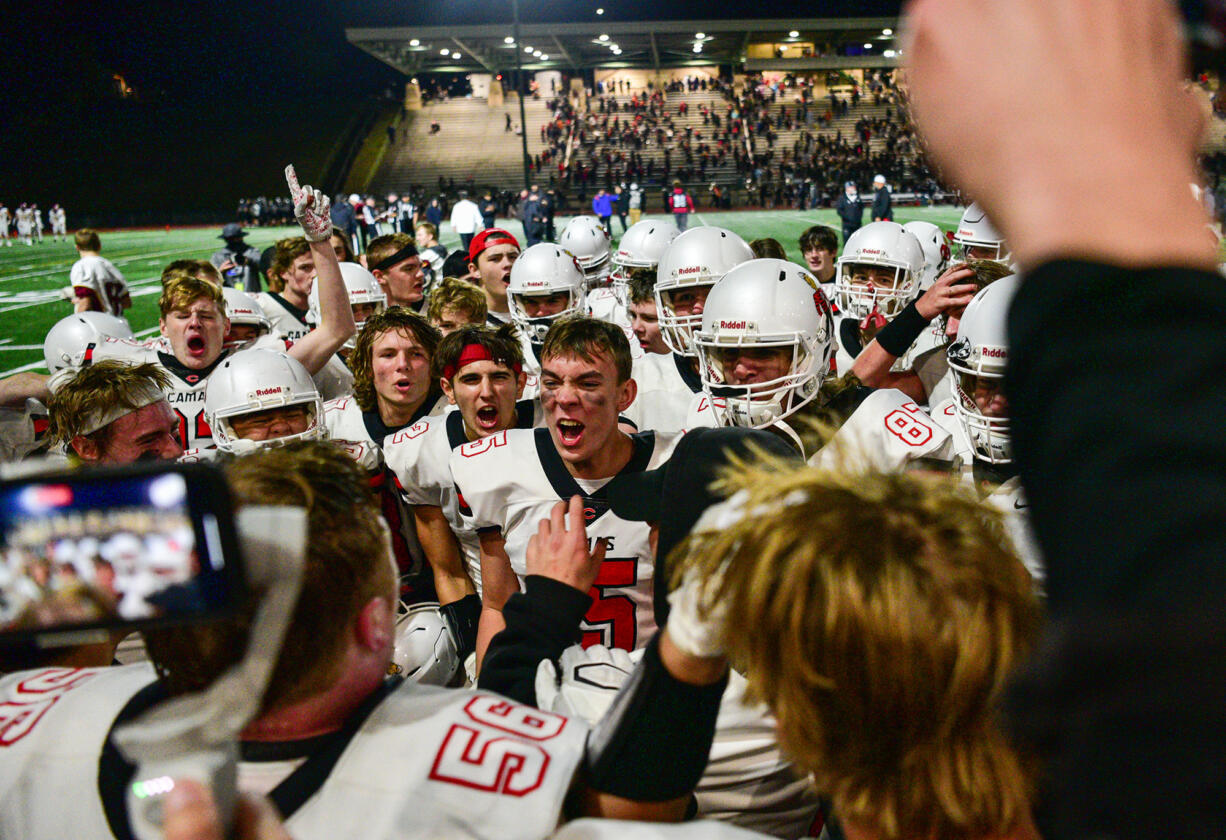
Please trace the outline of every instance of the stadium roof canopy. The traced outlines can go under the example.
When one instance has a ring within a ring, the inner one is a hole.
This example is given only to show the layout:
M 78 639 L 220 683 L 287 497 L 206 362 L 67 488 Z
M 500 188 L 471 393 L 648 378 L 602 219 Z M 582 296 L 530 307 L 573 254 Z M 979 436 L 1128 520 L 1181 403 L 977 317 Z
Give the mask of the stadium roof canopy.
M 742 65 L 746 71 L 830 69 L 844 67 L 884 67 L 897 65 L 895 40 L 898 18 L 827 18 L 758 20 L 550 23 L 521 23 L 519 48 L 515 45 L 510 23 L 466 26 L 347 28 L 347 41 L 406 75 L 433 72 L 500 72 L 514 70 L 517 48 L 525 70 L 559 69 L 573 71 L 592 68 L 659 68 L 721 64 Z

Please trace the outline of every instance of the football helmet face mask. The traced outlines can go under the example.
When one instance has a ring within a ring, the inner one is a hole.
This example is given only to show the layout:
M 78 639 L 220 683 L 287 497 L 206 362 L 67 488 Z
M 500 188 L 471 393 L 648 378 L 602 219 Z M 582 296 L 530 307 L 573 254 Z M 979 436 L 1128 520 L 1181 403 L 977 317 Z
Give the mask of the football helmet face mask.
M 607 285 L 610 271 L 610 260 L 612 248 L 610 236 L 596 217 L 584 215 L 571 218 L 559 236 L 557 245 L 575 256 L 586 279 L 586 285 L 588 290 Z
M 205 388 L 205 413 L 218 449 L 239 456 L 265 446 L 279 446 L 298 440 L 319 440 L 327 437 L 323 421 L 324 410 L 321 398 L 309 373 L 298 361 L 282 352 L 266 348 L 253 348 L 230 354 L 208 378 Z M 291 406 L 302 406 L 307 411 L 307 425 L 304 431 L 260 441 L 242 438 L 233 429 L 233 420 L 250 413 Z
M 680 233 L 673 223 L 653 220 L 641 220 L 625 231 L 611 260 L 613 267 L 611 277 L 612 285 L 619 302 L 625 307 L 629 301 L 629 278 L 635 270 L 655 271 L 663 254 Z
M 814 275 L 794 263 L 776 259 L 755 259 L 733 268 L 711 288 L 701 325 L 692 338 L 700 360 L 699 371 L 704 388 L 723 425 L 763 428 L 789 416 L 817 397 L 835 352 L 834 325 L 830 307 Z M 763 381 L 736 385 L 738 358 L 773 350 L 782 352 L 787 360 L 777 375 Z
M 721 277 L 737 266 L 755 258 L 749 246 L 737 233 L 721 228 L 709 226 L 689 229 L 676 237 L 661 256 L 658 264 L 655 296 L 661 336 L 668 347 L 676 354 L 693 357 L 697 354 L 692 345 L 692 332 L 702 325 L 703 313 L 678 313 L 675 297 L 681 292 L 698 288 L 710 289 Z
M 961 262 L 973 259 L 986 259 L 1009 265 L 1011 255 L 1006 242 L 977 203 L 972 203 L 964 212 L 952 240 L 958 247 L 957 257 Z
M 1008 309 L 1019 286 L 1019 276 L 1011 275 L 1000 279 L 981 289 L 967 306 L 962 316 L 957 340 L 947 348 L 948 362 L 956 377 L 955 412 L 971 443 L 974 457 L 992 464 L 1011 463 L 1012 449 L 1008 406 L 1001 393 L 1008 356 L 1008 347 L 1006 326 Z
M 74 364 L 79 356 L 92 344 L 97 344 L 107 338 L 134 339 L 133 333 L 126 319 L 108 313 L 89 311 L 67 316 L 56 323 L 48 332 L 44 340 L 44 359 L 49 371 L 53 374 Z
M 921 292 L 931 287 L 936 280 L 949 266 L 951 255 L 951 249 L 945 233 L 935 224 L 924 221 L 913 221 L 904 224 L 903 228 L 915 236 L 920 245 L 924 259 L 919 286 Z
M 357 332 L 360 332 L 367 318 L 386 309 L 386 294 L 371 272 L 359 264 L 350 262 L 340 262 L 340 266 L 342 277 L 353 312 L 356 328 L 355 333 L 344 344 L 343 349 L 352 350 L 356 341 Z M 308 321 L 314 325 L 320 322 L 318 285 L 315 281 L 308 298 Z
M 507 291 L 509 308 L 513 321 L 534 343 L 541 343 L 553 322 L 562 317 L 586 313 L 586 296 L 584 274 L 576 257 L 560 246 L 547 243 L 539 243 L 523 251 L 513 265 Z M 566 304 L 557 312 L 546 315 L 531 315 L 525 304 L 525 298 L 555 295 L 567 294 Z
M 396 620 L 393 656 L 388 675 L 402 675 L 407 681 L 439 686 L 451 686 L 462 666 L 455 639 L 438 603 L 424 602 L 410 607 Z
M 231 287 L 223 287 L 222 291 L 224 299 L 226 315 L 232 326 L 251 326 L 256 328 L 256 337 L 268 333 L 271 329 L 271 322 L 253 297 L 239 290 Z M 253 339 L 235 339 L 228 333 L 223 343 L 223 348 L 229 350 L 240 349 L 250 344 Z
M 917 296 L 924 263 L 924 256 L 919 241 L 896 222 L 881 221 L 865 225 L 849 237 L 838 260 L 834 291 L 835 301 L 841 312 L 861 320 L 876 311 L 891 319 Z

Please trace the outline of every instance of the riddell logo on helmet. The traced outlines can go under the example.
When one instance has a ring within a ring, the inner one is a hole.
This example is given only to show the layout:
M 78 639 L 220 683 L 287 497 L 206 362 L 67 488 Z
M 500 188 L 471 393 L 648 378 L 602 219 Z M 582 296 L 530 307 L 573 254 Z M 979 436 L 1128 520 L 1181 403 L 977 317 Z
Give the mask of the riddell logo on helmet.
M 981 351 L 981 356 L 992 358 L 1003 358 L 1007 357 L 1007 350 L 1003 348 L 983 348 Z
M 703 271 L 703 267 L 699 266 L 691 266 L 678 269 L 676 273 L 679 275 L 686 275 L 699 273 Z
M 280 386 L 273 388 L 256 389 L 255 395 L 258 396 L 264 396 L 278 394 L 282 393 L 284 389 Z
M 746 321 L 726 321 L 722 320 L 718 323 L 721 329 L 744 329 L 748 326 Z
M 860 254 L 878 255 L 884 255 L 886 252 L 876 249 L 862 248 L 859 251 Z

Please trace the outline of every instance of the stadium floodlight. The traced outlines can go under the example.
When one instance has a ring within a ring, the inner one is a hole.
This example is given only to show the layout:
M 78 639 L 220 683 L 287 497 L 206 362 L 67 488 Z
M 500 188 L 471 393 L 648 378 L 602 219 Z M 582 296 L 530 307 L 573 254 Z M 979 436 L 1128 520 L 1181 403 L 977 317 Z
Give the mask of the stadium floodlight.
M 697 32 L 695 36 L 696 40 L 703 40 L 705 37 L 705 33 L 701 32 Z
M 609 35 L 603 33 L 598 36 L 598 40 L 602 41 L 602 42 L 610 40 L 609 39 Z
M 509 45 L 514 43 L 514 38 L 511 36 L 506 36 L 504 39 L 504 43 Z
M 882 35 L 887 36 L 891 36 L 894 34 L 892 28 L 886 28 L 882 30 Z
M 864 45 L 864 49 L 868 50 L 873 48 L 873 45 L 870 43 L 865 43 Z
M 895 50 L 888 49 L 883 52 L 884 58 L 895 58 L 897 54 Z
M 693 52 L 696 53 L 701 53 L 702 51 L 702 45 L 696 43 L 693 47 Z
M 602 8 L 597 8 L 596 13 L 598 15 L 603 15 L 604 13 L 604 9 Z
M 543 61 L 548 61 L 549 59 L 549 55 L 547 54 L 542 54 L 539 58 Z
M 796 30 L 791 30 L 788 34 L 790 38 L 795 38 L 799 37 L 799 32 Z
M 620 51 L 620 48 L 618 44 L 615 43 L 611 45 L 611 48 L 615 50 Z
M 443 56 L 449 55 L 450 51 L 448 48 L 444 48 L 440 50 L 440 52 Z
M 523 50 L 527 53 L 532 53 L 534 49 L 530 46 L 525 46 Z
M 415 38 L 410 40 L 409 44 L 413 47 L 420 46 L 420 40 Z

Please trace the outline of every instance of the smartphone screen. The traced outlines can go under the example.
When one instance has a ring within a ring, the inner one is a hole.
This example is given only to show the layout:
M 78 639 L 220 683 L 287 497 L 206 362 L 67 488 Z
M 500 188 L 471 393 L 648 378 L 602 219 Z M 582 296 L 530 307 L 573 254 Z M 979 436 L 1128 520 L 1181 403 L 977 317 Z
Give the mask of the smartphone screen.
M 33 479 L 0 485 L 0 633 L 26 635 L 100 627 L 131 627 L 194 619 L 225 611 L 235 601 L 239 570 L 229 568 L 234 542 L 224 482 L 212 469 L 164 466 Z

